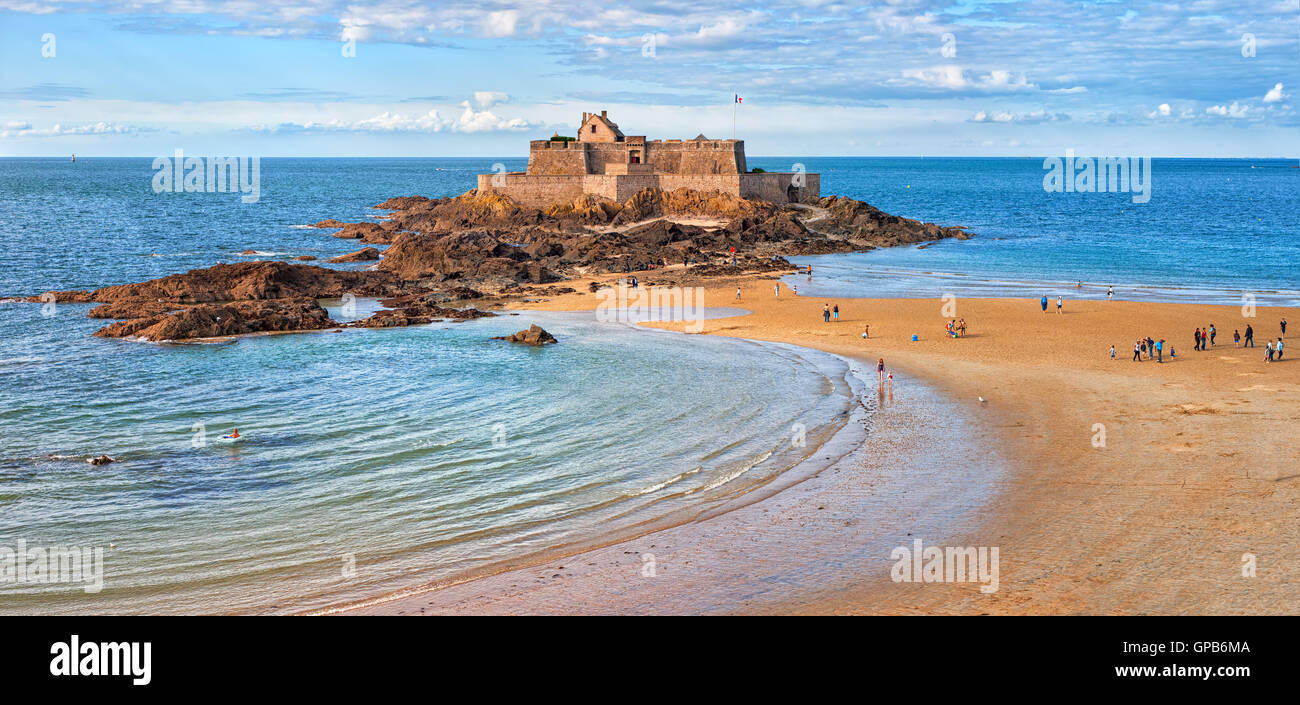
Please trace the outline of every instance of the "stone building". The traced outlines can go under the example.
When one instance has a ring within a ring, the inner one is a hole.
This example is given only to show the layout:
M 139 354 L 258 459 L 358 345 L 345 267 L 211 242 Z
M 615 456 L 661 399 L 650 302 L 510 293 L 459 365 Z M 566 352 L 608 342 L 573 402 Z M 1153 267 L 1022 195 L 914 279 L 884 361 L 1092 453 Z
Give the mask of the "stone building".
M 597 113 L 584 113 L 576 138 L 558 138 L 531 141 L 527 171 L 478 175 L 478 191 L 501 193 L 524 205 L 540 207 L 590 194 L 622 202 L 644 188 L 654 187 L 666 190 L 685 188 L 701 191 L 716 191 L 744 197 L 782 203 L 820 196 L 819 174 L 800 171 L 751 173 L 746 166 L 743 140 L 715 140 L 701 135 L 689 140 L 648 140 L 643 136 L 626 136 L 603 110 Z

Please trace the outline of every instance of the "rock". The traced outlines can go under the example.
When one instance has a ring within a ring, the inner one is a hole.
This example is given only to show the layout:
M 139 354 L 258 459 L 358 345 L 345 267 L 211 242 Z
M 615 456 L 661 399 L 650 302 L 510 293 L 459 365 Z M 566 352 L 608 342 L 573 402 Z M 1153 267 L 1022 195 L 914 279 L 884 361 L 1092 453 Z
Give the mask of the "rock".
M 326 229 L 341 228 L 345 226 L 346 224 L 340 221 L 333 219 L 327 219 L 314 224 L 308 227 Z
M 542 263 L 530 261 L 528 254 L 521 248 L 512 246 L 494 236 L 479 231 L 447 235 L 408 233 L 401 234 L 386 251 L 377 269 L 391 272 L 404 281 L 431 280 L 437 282 L 449 280 L 475 280 L 500 286 L 512 283 L 544 283 L 556 281 L 560 278 Z
M 101 466 L 116 462 L 116 460 L 106 455 L 102 455 L 87 459 L 86 463 L 96 466 Z
M 372 261 L 380 259 L 380 252 L 377 248 L 371 247 L 367 247 L 354 252 L 329 259 L 328 262 L 333 263 L 346 263 L 355 262 Z
M 509 336 L 492 337 L 495 340 L 505 340 L 514 343 L 524 344 L 534 346 L 540 346 L 557 343 L 557 340 L 549 333 L 536 324 L 532 324 L 527 330 L 521 331 Z
M 248 250 L 243 251 L 239 254 L 244 255 L 254 255 L 258 253 L 254 250 L 250 249 Z
M 362 222 L 358 223 L 346 223 L 341 230 L 333 235 L 335 237 L 349 239 L 360 239 L 363 243 L 374 244 L 389 244 L 393 238 L 393 231 L 398 227 L 395 223 L 391 225 L 372 222 Z
M 51 291 L 38 295 L 25 298 L 23 301 L 31 303 L 44 303 L 47 296 L 53 301 L 59 303 L 85 303 L 94 301 L 93 296 L 93 292 L 80 290 L 70 290 L 68 291 Z
M 300 255 L 293 258 L 297 261 L 313 261 L 317 259 L 315 256 L 309 255 Z
M 178 310 L 183 305 L 173 303 L 142 301 L 118 301 L 95 307 L 88 312 L 88 317 L 103 319 L 121 319 L 144 318 L 172 312 Z
M 184 307 L 176 311 L 117 322 L 98 330 L 94 336 L 111 338 L 133 337 L 152 342 L 222 337 L 263 332 L 280 332 L 314 330 L 336 327 L 337 323 L 330 319 L 326 310 L 310 296 L 271 300 L 238 301 L 222 305 L 204 304 Z
M 217 265 L 138 283 L 106 287 L 91 292 L 89 300 L 105 303 L 123 301 L 139 301 L 190 304 L 290 298 L 294 297 L 335 298 L 349 292 L 359 296 L 391 296 L 402 290 L 395 275 L 383 272 L 343 271 L 316 266 L 274 261 L 251 261 Z
M 399 304 L 395 309 L 379 311 L 369 317 L 348 324 L 348 327 L 371 328 L 398 327 L 417 325 L 425 325 L 436 320 L 446 320 L 461 321 L 496 316 L 492 313 L 474 308 L 458 309 L 439 306 L 431 300 L 432 296 L 425 298 L 406 297 L 396 300 L 384 300 L 384 305 Z
M 373 207 L 376 209 L 393 210 L 407 210 L 417 206 L 428 203 L 432 200 L 425 197 L 416 195 L 417 196 L 397 197 L 391 198 Z

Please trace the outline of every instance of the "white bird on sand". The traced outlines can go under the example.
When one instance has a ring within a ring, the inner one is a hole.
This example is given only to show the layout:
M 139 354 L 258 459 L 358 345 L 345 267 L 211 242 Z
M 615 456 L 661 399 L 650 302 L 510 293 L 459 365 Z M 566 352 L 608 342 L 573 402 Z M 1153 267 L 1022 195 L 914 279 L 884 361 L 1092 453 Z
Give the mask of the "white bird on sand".
M 982 396 L 978 396 L 978 401 L 982 403 L 987 403 L 987 399 L 986 401 Z

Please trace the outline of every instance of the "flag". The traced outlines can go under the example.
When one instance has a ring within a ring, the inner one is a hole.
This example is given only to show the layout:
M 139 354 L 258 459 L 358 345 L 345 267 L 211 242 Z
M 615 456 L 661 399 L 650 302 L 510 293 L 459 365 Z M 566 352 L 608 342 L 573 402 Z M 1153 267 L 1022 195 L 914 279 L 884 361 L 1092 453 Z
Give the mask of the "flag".
M 734 97 L 734 101 L 737 105 L 738 104 L 742 102 L 742 98 L 737 94 L 736 93 Z

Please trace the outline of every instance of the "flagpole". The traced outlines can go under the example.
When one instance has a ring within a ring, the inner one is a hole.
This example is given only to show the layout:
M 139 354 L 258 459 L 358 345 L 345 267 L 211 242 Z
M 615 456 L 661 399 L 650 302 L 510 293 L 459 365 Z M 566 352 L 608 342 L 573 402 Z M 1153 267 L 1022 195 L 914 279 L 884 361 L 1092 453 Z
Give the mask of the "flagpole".
M 738 94 L 733 91 L 733 133 L 732 140 L 735 141 L 736 129 L 736 124 L 737 98 Z

